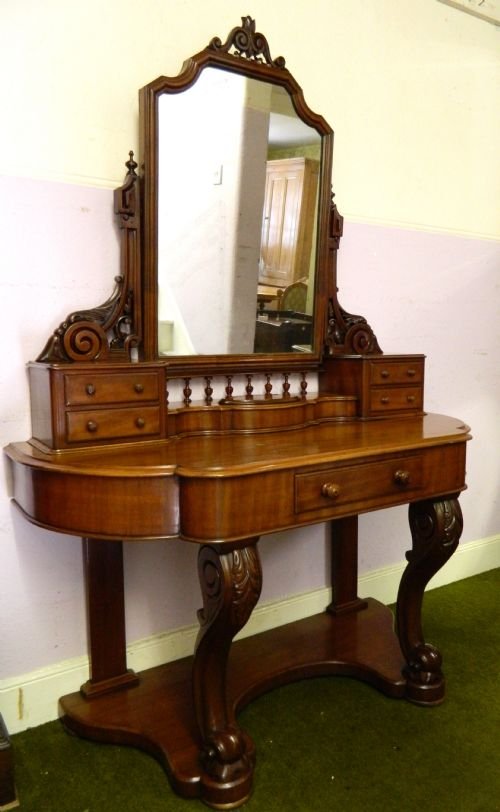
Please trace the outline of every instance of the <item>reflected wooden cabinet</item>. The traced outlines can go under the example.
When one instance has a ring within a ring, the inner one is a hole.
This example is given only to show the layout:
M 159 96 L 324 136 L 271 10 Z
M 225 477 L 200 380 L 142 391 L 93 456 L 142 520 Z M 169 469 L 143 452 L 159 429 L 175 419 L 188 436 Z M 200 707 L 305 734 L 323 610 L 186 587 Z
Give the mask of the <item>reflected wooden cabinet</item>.
M 312 260 L 312 251 L 319 169 L 319 162 L 311 159 L 299 157 L 295 158 L 271 160 L 267 164 L 262 241 L 261 245 L 262 257 L 262 266 L 259 278 L 261 284 L 284 287 L 299 279 L 308 277 Z

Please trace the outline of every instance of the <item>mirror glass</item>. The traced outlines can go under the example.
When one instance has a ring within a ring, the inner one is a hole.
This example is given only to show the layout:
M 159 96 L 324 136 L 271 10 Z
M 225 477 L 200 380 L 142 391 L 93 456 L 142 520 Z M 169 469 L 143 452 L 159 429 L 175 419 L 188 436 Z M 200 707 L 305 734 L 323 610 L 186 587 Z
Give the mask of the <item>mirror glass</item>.
M 159 354 L 166 355 L 271 353 L 280 352 L 312 352 L 317 220 L 322 138 L 318 131 L 298 118 L 287 90 L 278 85 L 208 66 L 186 91 L 161 93 L 158 100 L 158 282 Z

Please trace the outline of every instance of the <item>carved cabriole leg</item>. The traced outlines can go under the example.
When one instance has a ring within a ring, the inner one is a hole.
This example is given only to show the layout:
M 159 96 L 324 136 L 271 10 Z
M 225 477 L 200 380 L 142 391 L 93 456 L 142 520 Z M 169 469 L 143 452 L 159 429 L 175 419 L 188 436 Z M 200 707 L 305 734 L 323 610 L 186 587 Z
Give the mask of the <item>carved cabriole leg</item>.
M 228 808 L 241 805 L 251 792 L 253 769 L 252 744 L 249 738 L 238 726 L 226 690 L 227 661 L 233 637 L 247 622 L 260 594 L 262 581 L 261 568 L 256 545 L 256 538 L 248 546 L 221 553 L 215 547 L 203 546 L 199 553 L 199 574 L 204 604 L 198 615 L 201 626 L 198 637 L 193 668 L 193 686 L 196 715 L 203 742 L 201 756 L 203 770 L 202 781 L 202 799 L 214 808 Z
M 421 613 L 424 589 L 431 578 L 446 562 L 457 548 L 463 525 L 461 510 L 457 498 L 450 496 L 411 504 L 409 510 L 409 519 L 413 543 L 412 550 L 406 554 L 408 564 L 403 574 L 398 594 L 396 616 L 397 631 L 402 651 L 407 663 L 405 674 L 407 678 L 407 697 L 416 703 L 428 705 L 438 704 L 444 699 L 445 683 L 441 668 L 442 660 L 440 652 L 433 646 L 425 642 L 421 622 Z

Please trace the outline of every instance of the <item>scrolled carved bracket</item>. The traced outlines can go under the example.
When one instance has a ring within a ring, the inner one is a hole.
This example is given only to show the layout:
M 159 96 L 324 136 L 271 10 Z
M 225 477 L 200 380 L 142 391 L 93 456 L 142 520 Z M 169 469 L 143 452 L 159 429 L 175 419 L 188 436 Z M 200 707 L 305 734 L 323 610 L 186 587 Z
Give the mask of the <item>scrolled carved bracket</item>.
M 232 29 L 225 43 L 222 43 L 218 37 L 213 38 L 209 43 L 209 47 L 215 51 L 220 52 L 231 53 L 233 48 L 234 55 L 247 58 L 256 62 L 264 62 L 273 67 L 281 68 L 285 68 L 285 59 L 281 56 L 273 60 L 271 56 L 269 46 L 266 37 L 262 34 L 256 31 L 256 22 L 250 16 L 242 17 L 242 25 Z
M 435 499 L 409 505 L 409 520 L 413 543 L 412 550 L 406 554 L 408 564 L 401 581 L 397 603 L 397 630 L 402 651 L 407 663 L 406 670 L 408 698 L 420 704 L 436 704 L 442 701 L 444 694 L 444 677 L 441 669 L 442 657 L 437 648 L 425 642 L 421 624 L 421 612 L 424 590 L 429 580 L 446 562 L 457 548 L 463 527 L 462 515 L 458 500 L 454 497 Z
M 97 307 L 73 312 L 57 328 L 47 342 L 36 361 L 48 363 L 84 361 L 106 361 L 113 357 L 120 359 L 127 358 L 131 348 L 140 345 L 140 295 L 139 272 L 139 246 L 138 233 L 140 221 L 139 197 L 136 187 L 138 179 L 136 172 L 137 164 L 133 159 L 132 151 L 126 164 L 128 170 L 124 185 L 115 192 L 115 206 L 120 228 L 124 230 L 122 236 L 122 273 L 115 277 L 115 288 L 109 299 Z
M 107 327 L 113 323 L 113 318 L 121 300 L 124 279 L 118 275 L 115 279 L 115 290 L 109 299 L 101 305 L 93 309 L 77 311 L 68 315 L 51 336 L 37 360 L 41 362 L 56 362 L 106 360 L 109 354 L 109 344 L 107 334 Z
M 199 574 L 204 602 L 203 609 L 199 610 L 198 617 L 202 631 L 213 622 L 224 608 L 228 610 L 232 627 L 235 633 L 245 625 L 260 595 L 262 577 L 259 558 L 255 547 L 249 546 L 220 556 L 210 547 L 201 548 L 199 559 Z
M 431 500 L 410 505 L 409 510 L 409 519 L 413 542 L 413 549 L 405 554 L 410 564 L 416 560 L 429 559 L 431 553 L 446 560 L 456 548 L 463 528 L 463 521 L 459 501 L 453 497 L 449 499 Z M 434 562 L 429 562 L 429 577 L 434 574 Z
M 330 258 L 330 289 L 326 319 L 325 351 L 327 355 L 342 354 L 354 354 L 359 355 L 374 354 L 382 352 L 375 335 L 367 320 L 362 316 L 348 313 L 340 306 L 337 296 L 336 269 L 336 256 L 343 233 L 343 217 L 338 211 L 332 191 L 329 220 L 328 241 L 328 246 Z
M 364 355 L 381 353 L 382 352 L 372 328 L 364 317 L 348 313 L 343 309 L 336 299 L 329 299 L 326 343 L 326 347 L 329 354 L 339 353 Z

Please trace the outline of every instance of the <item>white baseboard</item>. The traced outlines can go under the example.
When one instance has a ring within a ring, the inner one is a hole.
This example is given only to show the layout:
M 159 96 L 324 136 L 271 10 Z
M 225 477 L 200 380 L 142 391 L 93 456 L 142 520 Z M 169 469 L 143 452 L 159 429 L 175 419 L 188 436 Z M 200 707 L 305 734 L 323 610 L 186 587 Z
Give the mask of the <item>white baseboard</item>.
M 56 663 L 30 673 L 0 681 L 0 709 L 10 734 L 56 719 L 58 697 L 77 690 L 88 678 L 88 658 L 84 656 Z M 257 607 L 239 637 L 249 636 L 323 611 L 331 599 L 330 589 L 323 588 L 282 599 Z M 191 625 L 133 642 L 127 648 L 128 665 L 137 672 L 192 654 L 199 626 Z M 428 588 L 433 589 L 476 574 L 500 567 L 500 534 L 461 546 L 446 565 L 431 581 Z M 394 603 L 405 562 L 380 569 L 359 576 L 359 597 L 371 596 L 385 603 Z

